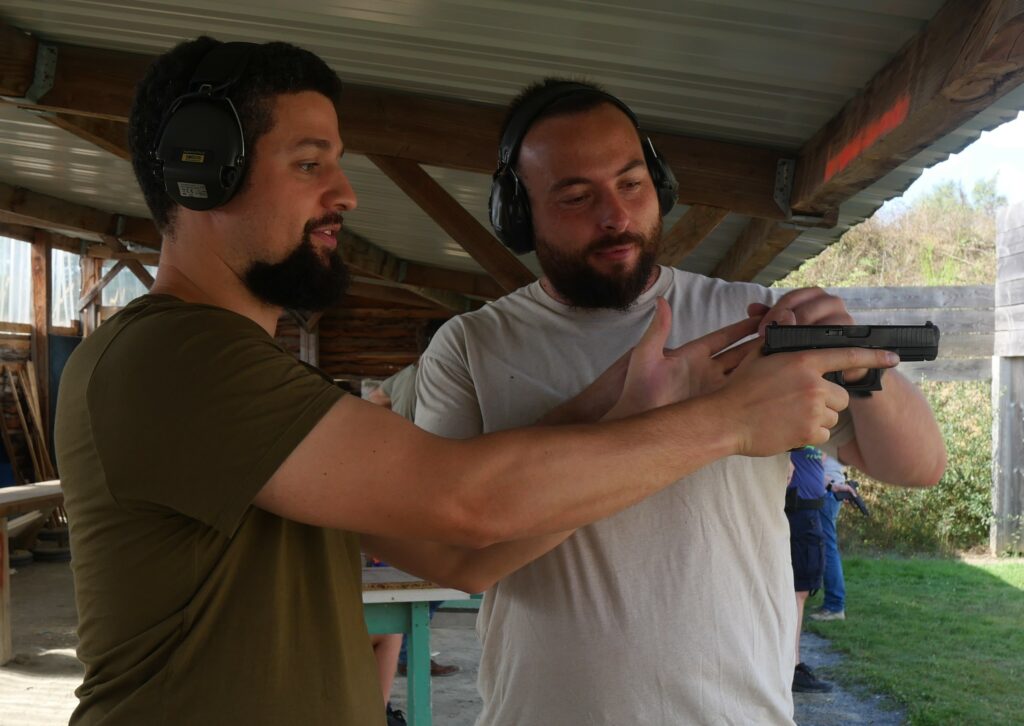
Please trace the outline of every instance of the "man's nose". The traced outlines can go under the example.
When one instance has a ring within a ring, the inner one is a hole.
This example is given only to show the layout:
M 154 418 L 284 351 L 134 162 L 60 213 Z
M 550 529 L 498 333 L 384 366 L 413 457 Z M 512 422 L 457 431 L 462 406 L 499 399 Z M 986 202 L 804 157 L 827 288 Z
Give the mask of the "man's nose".
M 630 221 L 630 216 L 627 208 L 622 199 L 614 192 L 609 192 L 601 199 L 601 227 L 604 232 L 619 234 L 627 231 Z
M 358 205 L 356 194 L 347 176 L 339 166 L 332 176 L 330 184 L 324 195 L 323 204 L 328 209 L 344 212 L 354 211 Z

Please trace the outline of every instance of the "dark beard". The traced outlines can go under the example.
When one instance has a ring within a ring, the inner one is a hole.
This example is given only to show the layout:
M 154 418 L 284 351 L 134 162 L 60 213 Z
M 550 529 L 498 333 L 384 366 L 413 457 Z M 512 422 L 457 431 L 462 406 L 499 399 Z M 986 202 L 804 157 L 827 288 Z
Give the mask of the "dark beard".
M 323 311 L 339 303 L 349 283 L 349 273 L 336 248 L 325 260 L 313 245 L 310 235 L 316 227 L 340 222 L 340 217 L 329 216 L 306 223 L 300 244 L 288 257 L 278 263 L 254 262 L 245 273 L 243 279 L 246 286 L 260 300 L 274 306 L 305 311 Z
M 645 289 L 655 265 L 662 228 L 660 218 L 658 224 L 649 237 L 633 233 L 602 237 L 589 244 L 581 253 L 571 255 L 564 253 L 542 238 L 536 236 L 536 250 L 542 270 L 557 292 L 576 308 L 627 310 Z M 588 256 L 598 250 L 620 246 L 625 244 L 635 244 L 640 246 L 640 254 L 633 270 L 623 274 L 605 275 L 595 270 L 588 262 Z

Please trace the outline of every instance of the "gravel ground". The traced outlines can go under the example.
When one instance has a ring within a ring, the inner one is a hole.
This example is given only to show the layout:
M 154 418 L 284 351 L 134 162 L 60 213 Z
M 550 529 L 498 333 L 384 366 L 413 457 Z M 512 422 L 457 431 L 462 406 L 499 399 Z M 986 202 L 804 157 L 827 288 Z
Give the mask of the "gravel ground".
M 14 660 L 0 668 L 0 726 L 47 726 L 66 723 L 76 703 L 73 692 L 82 679 L 82 667 L 74 656 L 76 619 L 70 570 L 66 563 L 36 563 L 12 575 L 12 586 Z M 439 613 L 433 622 L 431 644 L 439 662 L 458 664 L 462 670 L 453 676 L 433 680 L 433 710 L 435 726 L 473 726 L 481 704 L 475 685 L 480 650 L 474 628 L 473 613 Z M 904 714 L 883 698 L 837 685 L 836 691 L 822 695 L 797 694 L 795 718 L 799 726 L 836 726 L 852 724 L 895 726 L 904 723 Z M 828 641 L 806 632 L 801 641 L 802 658 L 822 676 L 829 680 L 830 670 L 842 657 L 829 649 Z M 396 706 L 404 709 L 406 680 L 397 677 L 392 697 Z

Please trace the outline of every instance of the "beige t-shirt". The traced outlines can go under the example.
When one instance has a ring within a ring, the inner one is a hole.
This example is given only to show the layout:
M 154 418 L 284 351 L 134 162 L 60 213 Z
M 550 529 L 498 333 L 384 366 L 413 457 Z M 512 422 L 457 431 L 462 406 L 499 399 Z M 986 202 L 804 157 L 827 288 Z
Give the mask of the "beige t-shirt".
M 231 724 L 384 724 L 378 683 L 362 612 L 358 539 L 353 533 L 302 525 L 250 505 L 254 495 L 343 393 L 330 380 L 296 360 L 253 321 L 221 308 L 184 303 L 169 296 L 145 296 L 127 306 L 80 345 L 64 369 L 57 408 L 56 448 L 69 519 L 84 682 L 76 692 L 81 702 L 70 721 L 77 726 L 197 726 Z
M 783 512 L 788 456 L 764 458 L 731 457 L 711 464 L 634 507 L 577 531 L 564 544 L 496 584 L 486 595 L 477 624 L 483 647 L 479 683 L 485 706 L 478 723 L 487 726 L 550 724 L 676 726 L 693 723 L 740 724 L 791 724 L 796 615 L 787 520 Z M 674 314 L 669 346 L 674 347 L 745 317 L 749 301 L 769 302 L 773 293 L 757 285 L 729 283 L 663 267 L 657 281 L 628 312 L 577 310 L 557 303 L 536 282 L 472 313 L 455 318 L 437 334 L 420 362 L 416 424 L 432 432 L 456 438 L 531 424 L 555 406 L 578 393 L 639 339 L 653 315 L 655 296 L 665 296 Z M 834 434 L 842 441 L 852 435 L 848 424 Z

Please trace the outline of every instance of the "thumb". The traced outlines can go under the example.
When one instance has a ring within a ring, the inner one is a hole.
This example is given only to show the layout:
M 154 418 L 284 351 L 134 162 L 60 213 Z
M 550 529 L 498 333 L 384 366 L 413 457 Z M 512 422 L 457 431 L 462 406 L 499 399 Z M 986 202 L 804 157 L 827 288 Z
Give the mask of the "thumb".
M 664 350 L 671 327 L 671 310 L 663 297 L 656 298 L 656 307 L 654 317 L 638 343 L 634 348 L 634 356 L 638 355 L 646 359 L 655 359 L 664 355 Z

